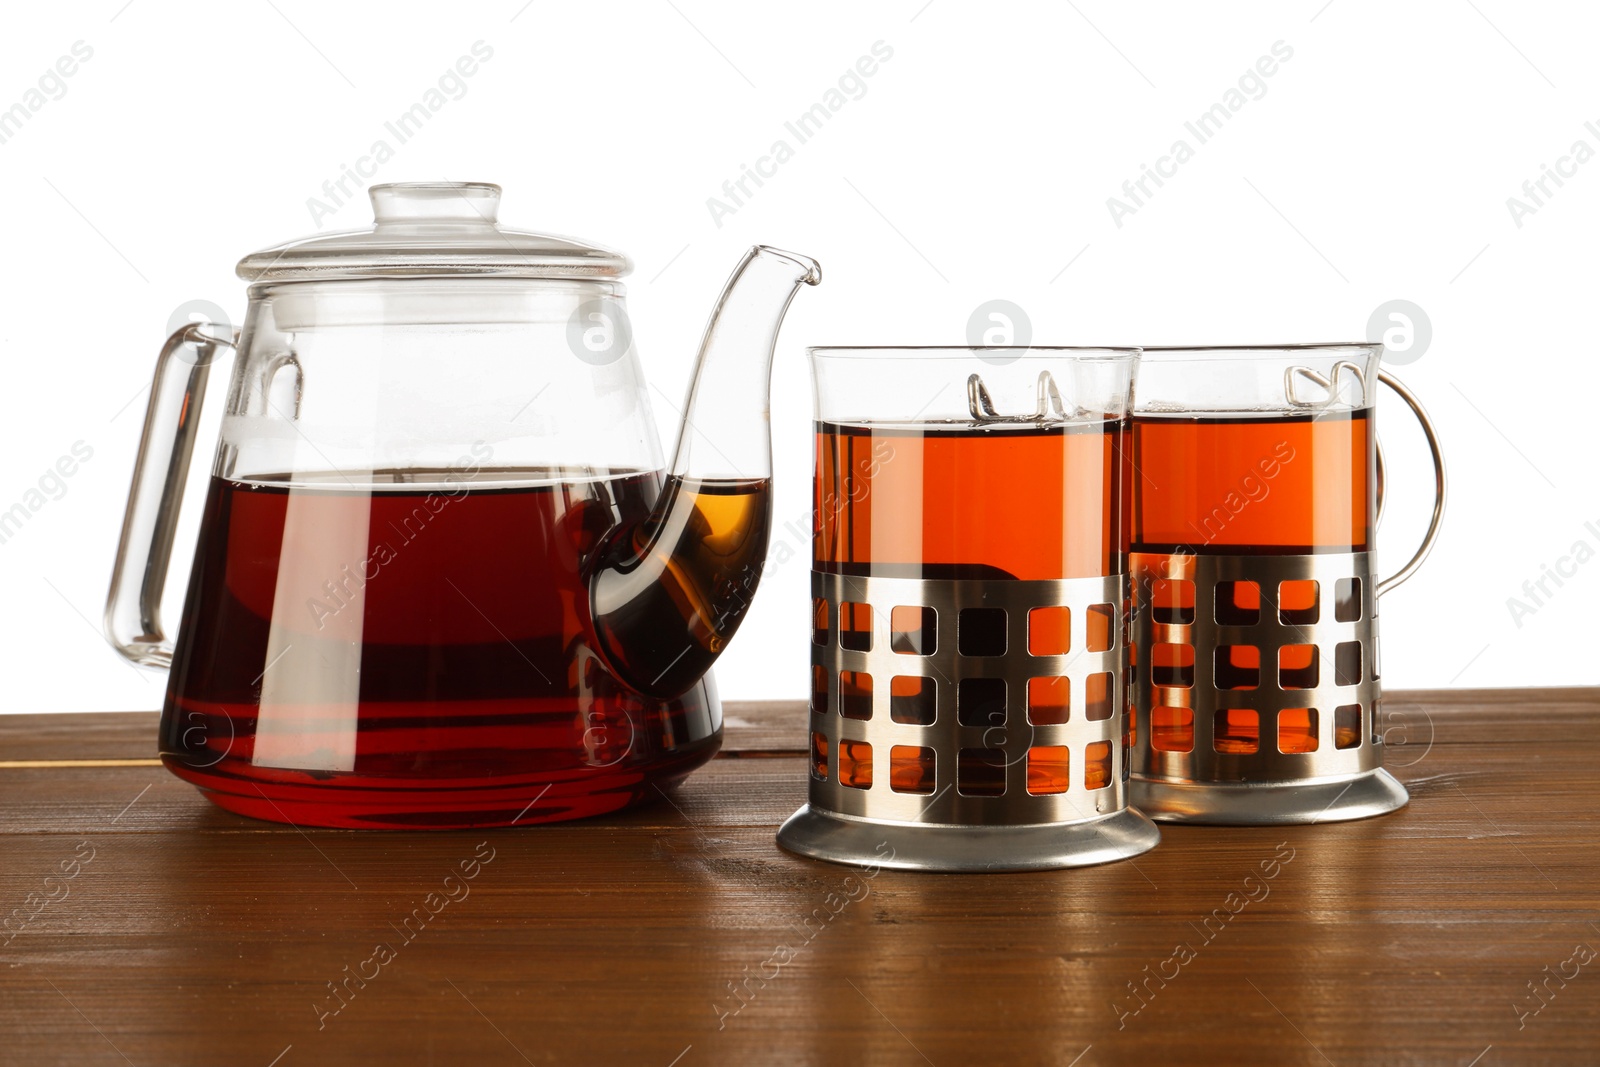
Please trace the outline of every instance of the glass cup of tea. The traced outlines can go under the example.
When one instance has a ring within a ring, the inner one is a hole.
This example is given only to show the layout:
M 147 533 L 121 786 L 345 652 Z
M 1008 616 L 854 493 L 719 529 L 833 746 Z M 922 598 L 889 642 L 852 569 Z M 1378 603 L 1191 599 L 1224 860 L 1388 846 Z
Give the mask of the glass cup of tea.
M 1383 769 L 1377 625 L 1379 596 L 1412 575 L 1435 543 L 1445 502 L 1445 469 L 1433 426 L 1414 394 L 1379 367 L 1379 343 L 1267 347 L 1145 349 L 1131 431 L 1134 720 L 1132 803 L 1157 820 L 1227 824 L 1294 823 L 1362 818 L 1394 810 L 1408 800 L 1403 786 Z M 1436 484 L 1432 519 L 1423 543 L 1395 574 L 1379 578 L 1373 537 L 1382 505 L 1383 458 L 1375 434 L 1377 386 L 1388 385 L 1419 418 L 1432 453 Z
M 779 844 L 799 854 L 841 862 L 926 870 L 998 870 L 1078 866 L 1137 855 L 1157 843 L 1155 826 L 1128 807 L 1125 720 L 1126 490 L 1124 459 L 1136 349 L 812 348 L 816 399 L 809 801 L 778 833 Z

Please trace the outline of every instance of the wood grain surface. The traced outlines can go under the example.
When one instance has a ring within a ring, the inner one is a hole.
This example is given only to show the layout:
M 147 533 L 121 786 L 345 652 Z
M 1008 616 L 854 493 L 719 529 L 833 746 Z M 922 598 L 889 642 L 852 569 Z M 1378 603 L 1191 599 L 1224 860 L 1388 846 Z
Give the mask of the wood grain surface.
M 980 876 L 858 872 L 781 853 L 772 832 L 804 800 L 803 706 L 729 704 L 726 753 L 658 803 L 614 817 L 509 831 L 400 833 L 301 830 L 227 815 L 152 763 L 155 715 L 0 716 L 0 912 L 32 919 L 13 936 L 0 931 L 0 1064 L 328 1064 L 964 1064 L 1591 1064 L 1600 1062 L 1600 689 L 1394 692 L 1385 697 L 1390 766 L 1413 792 L 1409 808 L 1380 820 L 1274 830 L 1166 827 L 1162 846 L 1138 860 L 1078 871 Z M 435 914 L 423 904 L 464 861 L 478 872 Z M 329 983 L 376 972 L 337 999 Z

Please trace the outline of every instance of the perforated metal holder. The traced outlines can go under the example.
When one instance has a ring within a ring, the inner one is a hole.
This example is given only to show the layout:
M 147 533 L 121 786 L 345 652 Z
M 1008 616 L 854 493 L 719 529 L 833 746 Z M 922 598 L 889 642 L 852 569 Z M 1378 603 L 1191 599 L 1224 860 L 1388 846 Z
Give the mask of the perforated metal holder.
M 1137 600 L 1132 623 L 1136 726 L 1131 801 L 1157 821 L 1252 825 L 1350 820 L 1385 814 L 1407 803 L 1406 789 L 1383 768 L 1377 629 L 1377 584 L 1366 552 L 1299 555 L 1175 555 L 1135 552 L 1130 559 Z
M 1049 581 L 911 579 L 812 573 L 816 613 L 812 651 L 813 689 L 809 723 L 813 759 L 808 802 L 779 829 L 778 842 L 791 852 L 836 862 L 933 871 L 1002 871 L 1082 866 L 1135 856 L 1158 843 L 1157 827 L 1127 805 L 1125 628 L 1128 576 Z

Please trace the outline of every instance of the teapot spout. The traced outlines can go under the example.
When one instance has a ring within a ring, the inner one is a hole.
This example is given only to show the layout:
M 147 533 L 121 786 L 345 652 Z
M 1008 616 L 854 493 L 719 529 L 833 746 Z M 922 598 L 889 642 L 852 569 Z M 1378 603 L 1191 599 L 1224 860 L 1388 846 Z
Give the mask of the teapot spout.
M 701 345 L 667 482 L 650 516 L 635 526 L 618 530 L 597 554 L 589 580 L 592 646 L 618 681 L 643 695 L 666 700 L 684 693 L 705 674 L 740 625 L 759 581 L 767 552 L 771 517 L 770 373 L 777 336 L 789 304 L 801 285 L 820 283 L 820 266 L 808 257 L 757 245 L 740 262 L 718 300 Z

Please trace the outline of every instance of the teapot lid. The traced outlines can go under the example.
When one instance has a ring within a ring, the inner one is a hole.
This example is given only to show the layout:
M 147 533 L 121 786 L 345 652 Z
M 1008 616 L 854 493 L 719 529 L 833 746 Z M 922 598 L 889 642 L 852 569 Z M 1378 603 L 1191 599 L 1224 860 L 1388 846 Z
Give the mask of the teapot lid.
M 236 274 L 246 281 L 302 281 L 332 279 L 459 276 L 463 275 L 538 278 L 603 279 L 622 277 L 632 269 L 624 254 L 571 238 L 510 229 L 496 223 L 501 187 L 481 182 L 382 183 L 368 189 L 375 213 L 372 228 L 312 236 L 254 252 L 237 263 Z

